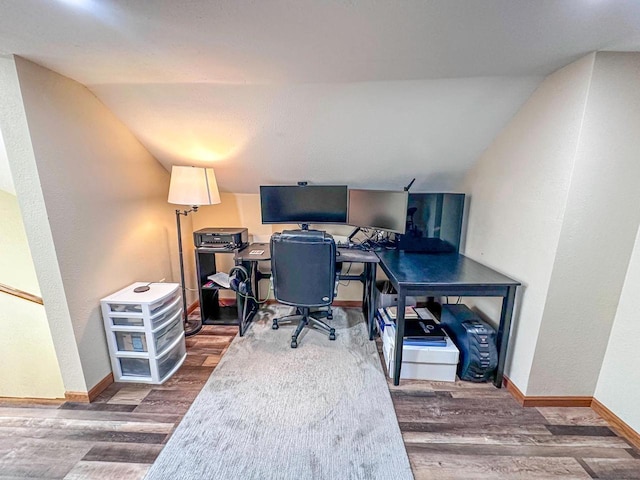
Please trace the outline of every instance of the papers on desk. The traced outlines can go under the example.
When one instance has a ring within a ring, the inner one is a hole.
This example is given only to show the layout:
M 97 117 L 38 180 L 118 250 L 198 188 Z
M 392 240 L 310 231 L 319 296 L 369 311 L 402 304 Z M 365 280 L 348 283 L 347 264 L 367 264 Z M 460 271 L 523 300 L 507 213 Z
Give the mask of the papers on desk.
M 219 272 L 214 274 L 207 277 L 208 279 L 221 286 L 225 288 L 230 288 L 230 283 L 228 274 L 224 272 Z
M 406 306 L 405 309 L 404 319 L 416 319 L 420 318 L 416 310 L 411 306 Z M 390 317 L 395 320 L 397 317 L 397 306 L 391 306 L 387 307 L 387 311 Z

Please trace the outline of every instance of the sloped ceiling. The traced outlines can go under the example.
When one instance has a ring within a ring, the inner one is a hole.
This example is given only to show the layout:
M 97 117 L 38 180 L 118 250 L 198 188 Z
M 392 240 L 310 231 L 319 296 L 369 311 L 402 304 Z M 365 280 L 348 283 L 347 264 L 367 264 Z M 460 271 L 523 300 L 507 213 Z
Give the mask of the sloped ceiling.
M 398 188 L 417 176 L 416 188 L 450 189 L 515 113 L 545 75 L 593 50 L 640 50 L 640 2 L 595 0 L 538 1 L 510 0 L 369 1 L 267 0 L 186 1 L 4 0 L 0 17 L 0 52 L 20 55 L 89 86 L 165 166 L 176 164 L 214 165 L 222 191 L 255 192 L 259 184 L 300 181 L 347 183 L 351 185 Z

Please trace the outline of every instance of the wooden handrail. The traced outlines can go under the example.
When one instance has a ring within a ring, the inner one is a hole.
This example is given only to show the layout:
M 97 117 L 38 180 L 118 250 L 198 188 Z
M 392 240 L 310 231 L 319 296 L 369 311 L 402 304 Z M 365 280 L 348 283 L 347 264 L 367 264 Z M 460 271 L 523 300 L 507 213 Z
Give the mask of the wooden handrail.
M 6 293 L 38 304 L 43 305 L 43 300 L 42 298 L 24 291 L 5 285 L 0 282 L 0 292 Z

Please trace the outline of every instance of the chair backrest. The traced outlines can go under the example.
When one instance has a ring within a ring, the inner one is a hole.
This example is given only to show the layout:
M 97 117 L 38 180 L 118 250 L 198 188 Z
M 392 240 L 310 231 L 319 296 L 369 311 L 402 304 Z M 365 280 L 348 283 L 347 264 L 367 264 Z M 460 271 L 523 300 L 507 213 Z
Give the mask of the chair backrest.
M 336 246 L 332 236 L 322 231 L 309 230 L 291 230 L 273 234 L 271 238 L 271 269 L 275 298 L 281 303 L 305 307 L 316 307 L 329 305 L 333 302 L 336 273 Z

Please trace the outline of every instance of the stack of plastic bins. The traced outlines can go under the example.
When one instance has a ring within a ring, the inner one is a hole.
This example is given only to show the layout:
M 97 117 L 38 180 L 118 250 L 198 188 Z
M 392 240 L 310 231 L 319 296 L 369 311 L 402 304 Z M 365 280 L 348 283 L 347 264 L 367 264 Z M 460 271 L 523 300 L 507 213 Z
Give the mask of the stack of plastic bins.
M 134 292 L 134 288 L 148 284 L 143 282 L 138 282 L 100 300 L 115 382 L 134 382 L 160 384 L 169 378 L 182 364 L 186 356 L 182 303 L 179 284 L 171 283 L 154 283 L 149 285 L 149 290 L 139 293 Z

